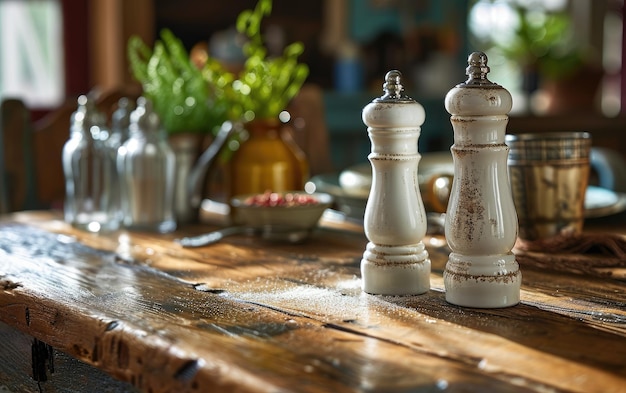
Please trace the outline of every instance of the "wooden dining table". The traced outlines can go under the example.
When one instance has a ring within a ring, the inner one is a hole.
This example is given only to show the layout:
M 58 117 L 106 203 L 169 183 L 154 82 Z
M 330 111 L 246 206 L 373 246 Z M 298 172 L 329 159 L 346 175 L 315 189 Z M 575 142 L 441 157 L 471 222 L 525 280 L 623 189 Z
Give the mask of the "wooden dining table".
M 446 302 L 442 274 L 449 252 L 442 234 L 429 234 L 424 240 L 432 262 L 431 289 L 423 295 L 387 296 L 365 294 L 361 288 L 360 262 L 368 239 L 358 224 L 324 219 L 309 239 L 299 244 L 272 242 L 253 235 L 234 235 L 206 247 L 184 248 L 174 240 L 216 228 L 209 222 L 185 226 L 168 235 L 121 230 L 105 234 L 84 233 L 66 224 L 58 212 L 34 211 L 9 214 L 0 219 L 0 391 L 15 392 L 526 392 L 626 392 L 626 280 L 618 267 L 581 270 L 520 262 L 523 278 L 520 304 L 506 308 L 482 309 L 457 307 Z M 626 234 L 624 213 L 586 225 L 586 229 Z

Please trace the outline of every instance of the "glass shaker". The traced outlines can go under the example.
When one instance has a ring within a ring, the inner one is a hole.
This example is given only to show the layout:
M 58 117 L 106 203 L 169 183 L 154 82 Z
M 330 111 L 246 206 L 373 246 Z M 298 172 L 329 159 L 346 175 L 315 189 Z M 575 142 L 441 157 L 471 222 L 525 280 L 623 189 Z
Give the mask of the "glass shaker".
M 160 131 L 160 122 L 157 114 L 153 111 L 151 101 L 143 97 L 138 97 L 136 109 L 131 113 L 129 129 L 130 136 L 118 150 L 117 167 L 120 179 L 121 202 L 123 219 L 123 225 L 129 229 L 136 230 L 154 231 L 164 233 L 176 230 L 176 224 L 173 208 L 175 165 L 175 155 Z
M 127 139 L 129 135 L 130 115 L 134 107 L 134 101 L 122 96 L 118 101 L 116 110 L 112 113 L 111 120 L 111 132 L 106 144 L 112 159 L 115 166 L 114 175 L 111 182 L 110 189 L 112 201 L 117 208 L 118 220 L 121 222 L 123 218 L 121 207 L 120 192 L 120 183 L 119 174 L 116 166 L 118 150 Z
M 78 106 L 76 111 L 72 114 L 70 128 L 70 137 L 63 147 L 62 162 L 66 185 L 66 194 L 64 212 L 66 221 L 78 228 L 92 232 L 115 230 L 119 227 L 117 208 L 111 187 L 116 173 L 115 162 L 107 144 L 109 132 L 105 125 L 106 121 L 104 114 L 98 111 L 94 104 L 93 100 L 82 94 L 78 99 Z

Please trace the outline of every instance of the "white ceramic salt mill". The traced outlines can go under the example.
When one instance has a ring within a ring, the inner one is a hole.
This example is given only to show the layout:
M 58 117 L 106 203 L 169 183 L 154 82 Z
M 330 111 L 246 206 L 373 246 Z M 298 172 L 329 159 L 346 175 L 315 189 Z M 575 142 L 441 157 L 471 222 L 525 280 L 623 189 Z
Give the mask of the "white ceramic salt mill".
M 382 295 L 400 295 L 419 294 L 429 291 L 431 263 L 422 240 L 426 232 L 426 214 L 419 190 L 417 171 L 420 158 L 418 151 L 418 140 L 425 117 L 424 109 L 420 104 L 403 94 L 400 71 L 392 70 L 387 73 L 383 87 L 384 95 L 365 106 L 362 113 L 363 122 L 368 126 L 368 134 L 371 141 L 371 152 L 368 157 L 372 167 L 372 183 L 364 215 L 364 228 L 368 243 L 361 262 L 362 288 L 364 292 Z
M 515 256 L 511 251 L 517 238 L 518 224 L 516 212 L 512 197 L 507 168 L 508 147 L 505 143 L 505 134 L 512 103 L 511 95 L 506 89 L 488 80 L 487 56 L 481 52 L 474 52 L 468 57 L 467 81 L 458 85 L 449 91 L 445 99 L 446 110 L 450 113 L 454 134 L 454 143 L 451 148 L 454 162 L 454 177 L 445 220 L 445 236 L 451 252 L 443 275 L 447 301 L 455 305 L 480 308 L 495 308 L 512 306 L 519 302 L 520 294 L 521 274 Z

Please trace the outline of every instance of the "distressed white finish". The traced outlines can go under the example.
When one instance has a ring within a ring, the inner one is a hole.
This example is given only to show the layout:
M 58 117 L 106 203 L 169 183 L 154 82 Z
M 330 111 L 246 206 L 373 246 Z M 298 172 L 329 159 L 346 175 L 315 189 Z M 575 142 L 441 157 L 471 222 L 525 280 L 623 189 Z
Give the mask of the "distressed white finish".
M 445 99 L 445 108 L 450 113 L 454 132 L 454 144 L 451 149 L 454 161 L 454 178 L 445 221 L 445 236 L 451 251 L 444 273 L 447 302 L 462 306 L 484 308 L 506 307 L 519 303 L 521 274 L 514 255 L 511 251 L 517 238 L 518 222 L 509 182 L 507 166 L 508 146 L 504 143 L 508 114 L 512 106 L 512 98 L 507 90 L 487 79 L 487 58 L 483 53 L 475 52 L 469 56 L 468 80 L 449 91 Z
M 418 103 L 402 94 L 401 77 L 399 71 L 390 71 L 386 76 L 385 95 L 369 104 L 363 109 L 362 118 L 367 127 L 372 146 L 369 157 L 372 167 L 372 183 L 364 215 L 364 229 L 369 242 L 364 253 L 361 265 L 363 291 L 374 294 L 401 295 L 426 293 L 429 289 L 431 264 L 422 240 L 426 232 L 426 217 L 423 202 L 420 194 L 417 174 L 420 157 L 418 150 L 418 140 L 425 115 L 423 107 Z

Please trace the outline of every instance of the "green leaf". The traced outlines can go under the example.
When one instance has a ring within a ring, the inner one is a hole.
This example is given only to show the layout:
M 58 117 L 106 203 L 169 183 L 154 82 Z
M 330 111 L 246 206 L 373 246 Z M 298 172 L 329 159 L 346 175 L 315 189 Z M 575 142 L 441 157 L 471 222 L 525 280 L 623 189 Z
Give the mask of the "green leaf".
M 128 57 L 133 76 L 141 83 L 145 95 L 153 102 L 154 108 L 167 132 L 211 132 L 231 116 L 241 111 L 235 109 L 231 110 L 227 102 L 232 100 L 233 94 L 228 92 L 235 77 L 226 71 L 215 59 L 209 59 L 202 70 L 197 68 L 191 61 L 187 51 L 180 40 L 169 29 L 162 29 L 161 40 L 156 40 L 151 51 L 138 36 L 131 37 L 127 44 Z
M 299 91 L 309 74 L 309 67 L 297 61 L 304 52 L 304 44 L 297 42 L 288 45 L 279 57 L 269 58 L 261 32 L 263 18 L 272 12 L 272 0 L 259 0 L 254 9 L 241 12 L 236 21 L 236 28 L 249 39 L 243 48 L 247 58 L 242 71 L 237 75 L 227 72 L 219 61 L 210 57 L 202 69 L 198 69 L 191 61 L 181 41 L 168 29 L 163 29 L 152 50 L 136 36 L 130 38 L 127 45 L 128 56 L 132 74 L 142 85 L 145 95 L 152 100 L 156 112 L 160 115 L 162 123 L 168 132 L 190 131 L 209 132 L 226 120 L 240 120 L 247 112 L 253 112 L 258 117 L 277 117 Z
M 249 111 L 255 112 L 256 117 L 277 117 L 280 112 L 285 109 L 289 102 L 298 92 L 308 76 L 309 69 L 306 65 L 298 63 L 298 58 L 304 51 L 304 45 L 299 42 L 292 43 L 285 48 L 281 56 L 276 58 L 268 58 L 261 34 L 262 21 L 263 17 L 271 13 L 272 5 L 272 0 L 259 0 L 254 10 L 245 10 L 238 15 L 236 27 L 238 31 L 249 38 L 243 49 L 247 57 L 243 70 L 239 75 L 236 85 L 236 89 L 239 93 L 238 98 L 242 113 Z

